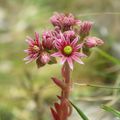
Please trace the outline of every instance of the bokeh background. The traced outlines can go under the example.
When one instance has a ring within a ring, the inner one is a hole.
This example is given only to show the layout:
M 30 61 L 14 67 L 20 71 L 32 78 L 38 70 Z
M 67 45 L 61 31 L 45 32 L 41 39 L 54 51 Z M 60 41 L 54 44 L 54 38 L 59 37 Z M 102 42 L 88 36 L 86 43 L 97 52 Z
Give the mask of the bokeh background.
M 48 65 L 38 70 L 34 62 L 26 65 L 23 60 L 25 56 L 23 51 L 27 46 L 25 42 L 26 35 L 33 37 L 36 30 L 41 34 L 45 30 L 53 28 L 49 21 L 50 16 L 56 11 L 61 12 L 70 12 L 82 20 L 90 20 L 95 23 L 93 29 L 91 33 L 93 36 L 97 36 L 104 40 L 105 44 L 99 48 L 103 51 L 99 51 L 98 49 L 92 49 L 89 58 L 84 59 L 85 65 L 78 65 L 76 62 L 74 70 L 72 73 L 72 80 L 76 83 L 82 83 L 100 85 L 116 86 L 120 86 L 120 63 L 119 65 L 120 53 L 120 0 L 0 0 L 0 120 L 50 120 L 51 116 L 49 107 L 53 105 L 53 102 L 57 100 L 56 96 L 60 93 L 59 89 L 53 85 L 51 77 L 54 76 L 61 78 L 60 72 L 61 64 L 51 65 L 53 66 Z M 92 87 L 83 86 L 79 86 L 74 83 L 72 95 L 70 99 L 82 109 L 88 116 L 92 120 L 116 120 L 118 119 L 104 111 L 100 108 L 100 104 L 107 104 L 112 105 L 119 110 L 120 108 L 120 94 L 119 90 L 112 89 L 104 89 Z M 73 114 L 70 119 L 73 120 L 80 120 L 80 119 L 75 111 L 73 111 Z

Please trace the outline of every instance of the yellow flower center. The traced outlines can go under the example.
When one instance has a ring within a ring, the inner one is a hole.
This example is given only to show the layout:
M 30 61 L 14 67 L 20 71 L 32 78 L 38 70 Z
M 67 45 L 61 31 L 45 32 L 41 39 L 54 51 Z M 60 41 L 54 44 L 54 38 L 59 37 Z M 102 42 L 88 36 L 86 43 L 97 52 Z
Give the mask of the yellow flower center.
M 71 54 L 73 49 L 72 48 L 71 46 L 67 46 L 63 48 L 65 49 L 63 50 L 65 54 L 70 55 Z
M 40 50 L 38 46 L 36 45 L 35 44 L 33 48 L 35 51 L 39 51 Z

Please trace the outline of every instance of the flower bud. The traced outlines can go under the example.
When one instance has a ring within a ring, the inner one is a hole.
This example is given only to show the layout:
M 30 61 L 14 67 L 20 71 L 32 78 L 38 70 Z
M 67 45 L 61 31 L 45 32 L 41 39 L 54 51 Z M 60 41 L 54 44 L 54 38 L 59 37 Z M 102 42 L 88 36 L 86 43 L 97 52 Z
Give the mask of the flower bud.
M 104 42 L 100 39 L 96 37 L 86 37 L 85 40 L 86 41 L 85 44 L 88 48 L 92 48 L 93 47 L 102 45 Z
M 42 36 L 43 40 L 42 39 L 42 44 L 45 49 L 51 50 L 53 47 L 54 35 L 53 37 L 52 31 L 48 31 L 44 32 Z
M 80 24 L 80 20 L 75 19 L 75 18 L 70 12 L 69 14 L 55 13 L 50 19 L 51 22 L 54 26 L 58 26 L 61 30 L 66 31 L 71 29 L 71 26 L 72 28 L 75 24 L 76 25 Z
M 45 53 L 43 53 L 40 55 L 40 59 L 41 63 L 46 64 L 50 61 L 50 57 L 49 54 Z
M 50 59 L 50 57 L 48 53 L 42 52 L 44 53 L 41 53 L 36 61 L 37 67 L 39 68 L 43 66 L 48 63 L 49 63 Z
M 79 34 L 83 37 L 88 36 L 90 31 L 93 24 L 93 22 L 85 21 L 81 23 L 80 28 Z
M 103 40 L 99 39 L 100 38 L 94 37 L 98 40 L 96 40 L 98 46 L 102 46 L 100 45 L 104 44 Z

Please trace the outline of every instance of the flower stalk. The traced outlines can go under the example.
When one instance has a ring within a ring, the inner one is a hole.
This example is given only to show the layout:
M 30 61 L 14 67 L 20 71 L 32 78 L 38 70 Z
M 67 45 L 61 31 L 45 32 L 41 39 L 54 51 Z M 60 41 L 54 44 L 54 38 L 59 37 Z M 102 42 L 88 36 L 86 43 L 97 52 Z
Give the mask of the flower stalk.
M 62 67 L 62 75 L 64 79 L 62 80 L 64 81 L 59 80 L 55 78 L 52 78 L 54 82 L 57 86 L 61 88 L 61 96 L 58 97 L 60 101 L 60 103 L 56 103 L 54 104 L 55 108 L 55 111 L 52 107 L 51 109 L 52 115 L 53 113 L 54 120 L 68 120 L 68 118 L 71 114 L 72 112 L 72 108 L 68 100 L 70 95 L 71 87 L 70 71 L 70 68 L 68 63 L 66 61 Z M 62 107 L 57 107 L 57 106 L 61 106 Z
M 65 62 L 63 66 L 64 67 L 64 71 L 63 72 L 65 73 L 64 77 L 66 85 L 66 88 L 64 92 L 64 96 L 67 100 L 69 97 L 70 92 L 71 88 L 71 84 L 70 73 L 70 68 L 67 62 Z
M 28 63 L 34 61 L 36 61 L 37 67 L 40 68 L 46 65 L 47 64 L 51 65 L 57 63 L 56 58 L 56 57 L 60 57 L 62 66 L 61 71 L 63 79 L 64 80 L 60 80 L 54 77 L 52 77 L 53 82 L 61 89 L 61 94 L 62 95 L 58 96 L 59 101 L 58 103 L 54 102 L 54 108 L 51 108 L 52 115 L 54 120 L 68 120 L 68 119 L 72 112 L 72 108 L 70 103 L 69 102 L 69 97 L 71 92 L 72 82 L 70 77 L 70 73 L 74 68 L 74 62 L 78 62 L 80 64 L 84 64 L 84 63 L 81 58 L 87 57 L 89 57 L 88 56 L 90 52 L 90 48 L 96 47 L 97 46 L 101 46 L 104 42 L 99 38 L 93 36 L 89 36 L 93 23 L 94 22 L 88 21 L 83 21 L 79 20 L 76 18 L 70 13 L 66 14 L 62 13 L 55 13 L 50 19 L 51 22 L 54 28 L 53 30 L 48 30 L 42 33 L 42 39 L 40 42 L 40 37 L 38 32 L 35 32 L 35 39 L 31 38 L 32 37 L 27 37 L 28 49 L 25 50 L 25 53 L 27 53 L 27 57 L 23 59 Z

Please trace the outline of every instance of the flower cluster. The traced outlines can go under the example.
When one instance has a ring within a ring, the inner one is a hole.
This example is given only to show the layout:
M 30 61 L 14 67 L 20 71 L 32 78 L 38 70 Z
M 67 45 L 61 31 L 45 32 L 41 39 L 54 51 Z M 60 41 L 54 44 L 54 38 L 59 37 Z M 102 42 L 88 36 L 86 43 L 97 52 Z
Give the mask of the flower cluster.
M 59 13 L 55 13 L 50 19 L 52 24 L 55 26 L 59 27 L 61 30 L 66 31 L 72 29 L 74 25 L 80 24 L 81 21 L 76 19 L 75 18 L 71 13 L 67 14 Z
M 93 24 L 93 22 L 88 21 L 84 21 L 82 22 L 74 17 L 72 14 L 55 13 L 50 19 L 51 22 L 55 28 L 53 31 L 48 30 L 48 31 L 43 32 L 42 37 L 42 42 L 40 42 L 40 37 L 38 33 L 36 31 L 35 35 L 35 39 L 30 38 L 32 37 L 27 37 L 27 41 L 29 45 L 29 48 L 26 50 L 24 51 L 29 55 L 25 58 L 23 59 L 27 61 L 26 63 L 28 63 L 34 60 L 36 60 L 38 67 L 40 67 L 48 63 L 56 63 L 56 60 L 52 58 L 55 57 L 61 57 L 61 62 L 63 65 L 66 61 L 68 62 L 71 69 L 73 69 L 73 61 L 77 61 L 78 63 L 83 64 L 83 63 L 80 58 L 87 56 L 82 52 L 85 52 L 81 49 L 84 47 L 86 47 L 91 48 L 103 44 L 103 41 L 100 39 L 96 37 L 93 37 L 89 36 L 90 31 Z M 77 33 L 76 30 L 75 25 L 76 27 L 77 25 Z M 81 40 L 82 38 L 82 42 Z
M 27 42 L 29 46 L 27 50 L 24 51 L 27 53 L 27 57 L 23 59 L 28 62 L 25 63 L 28 63 L 35 60 L 37 64 L 38 68 L 43 66 L 46 64 L 53 64 L 57 63 L 56 61 L 56 57 L 60 57 L 61 58 L 61 62 L 59 63 L 63 64 L 62 70 L 62 74 L 64 78 L 64 80 L 62 81 L 55 78 L 53 78 L 54 83 L 59 87 L 61 88 L 62 92 L 61 91 L 61 96 L 59 96 L 60 103 L 54 103 L 55 109 L 51 108 L 51 110 L 54 120 L 67 120 L 68 116 L 70 116 L 71 112 L 71 108 L 67 99 L 68 99 L 69 94 L 70 90 L 69 88 L 70 84 L 69 72 L 70 74 L 69 67 L 72 71 L 73 69 L 74 63 L 75 61 L 79 63 L 80 64 L 84 64 L 82 60 L 81 59 L 88 56 L 85 50 L 89 51 L 90 48 L 102 45 L 104 42 L 99 38 L 92 36 L 90 36 L 90 32 L 93 25 L 93 22 L 89 21 L 82 21 L 76 18 L 71 14 L 55 13 L 50 19 L 51 22 L 55 29 L 51 30 L 44 31 L 41 37 L 41 42 L 40 39 L 39 33 L 35 32 L 35 39 L 30 38 L 32 37 L 27 37 Z

